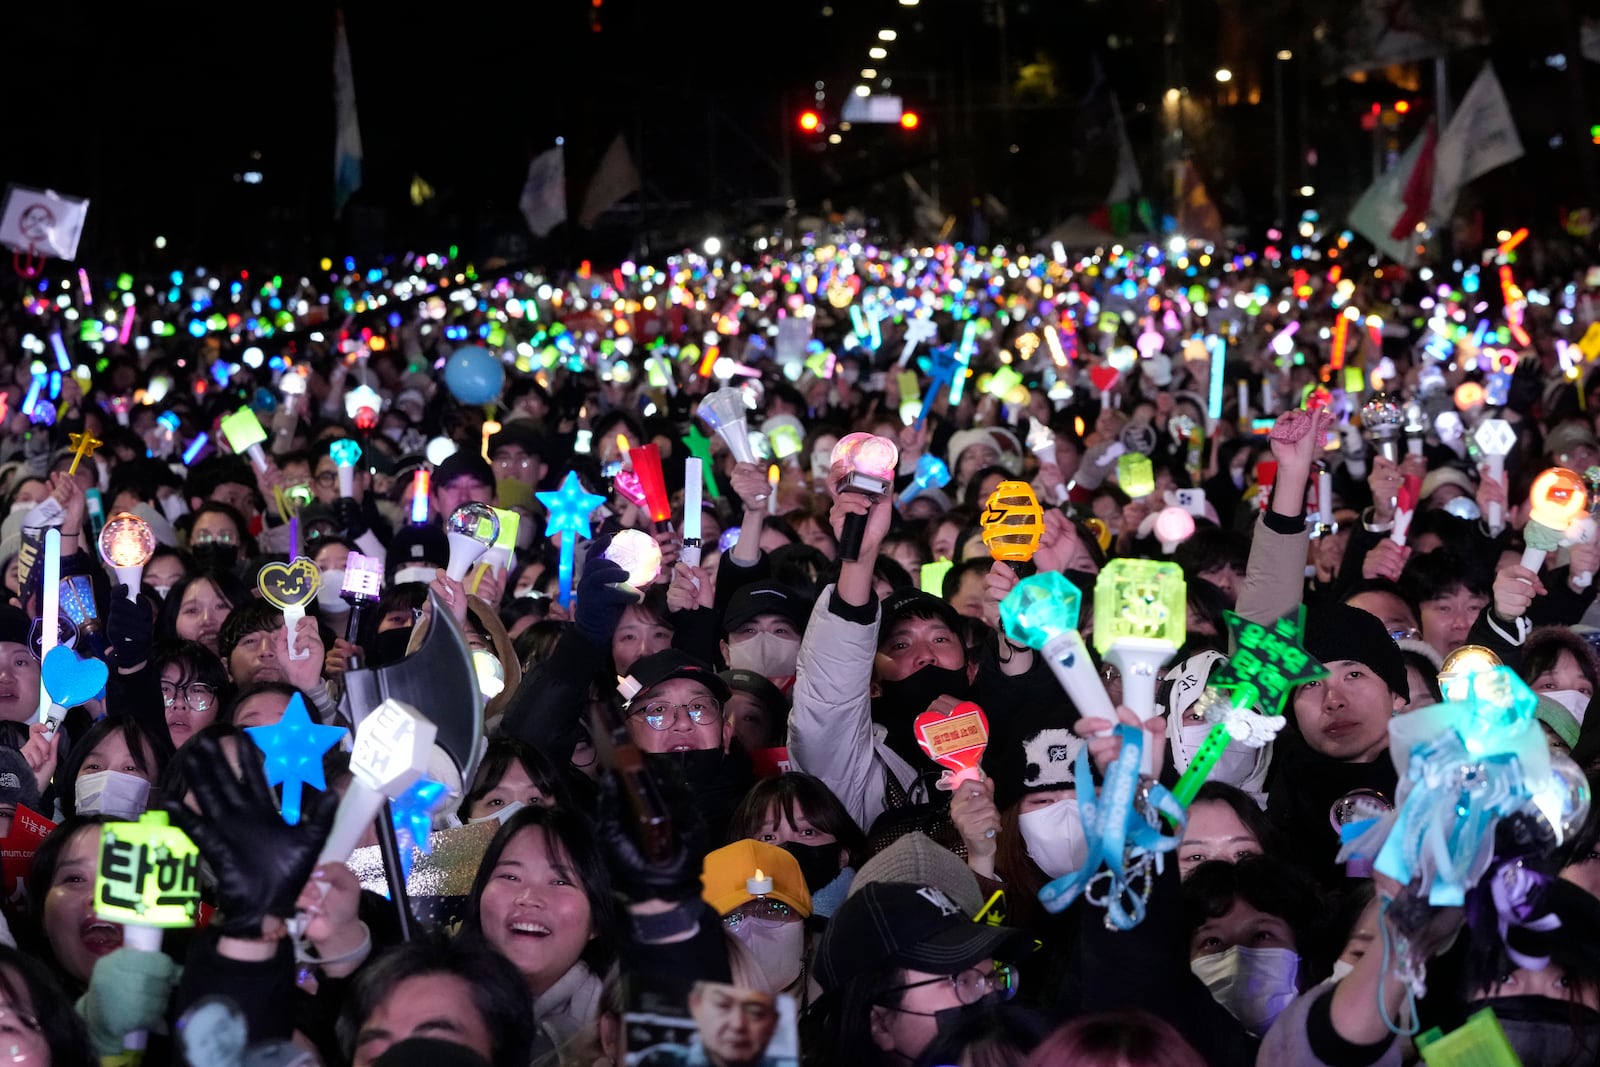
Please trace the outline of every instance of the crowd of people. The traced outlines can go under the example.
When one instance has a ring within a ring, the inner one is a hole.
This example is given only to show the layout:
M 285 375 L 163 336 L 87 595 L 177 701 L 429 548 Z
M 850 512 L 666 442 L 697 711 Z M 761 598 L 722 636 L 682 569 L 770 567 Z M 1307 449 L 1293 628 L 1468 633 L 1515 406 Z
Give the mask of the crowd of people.
M 1600 678 L 1599 538 L 1580 520 L 1551 540 L 1536 478 L 1553 467 L 1575 473 L 1561 491 L 1600 506 L 1600 417 L 1587 388 L 1600 346 L 1600 269 L 1518 234 L 1474 261 L 1407 272 L 1360 257 L 1344 238 L 1306 232 L 1251 252 L 1182 243 L 1097 249 L 880 248 L 848 240 L 544 276 L 429 256 L 287 279 L 197 271 L 110 280 L 48 263 L 0 313 L 5 431 L 0 446 L 0 858 L 9 920 L 0 952 L 0 1059 L 68 1067 L 95 1062 L 402 1064 L 780 1064 L 773 1030 L 790 1025 L 806 1064 L 1367 1066 L 1413 1062 L 1430 1037 L 1496 1033 L 1525 1067 L 1600 1062 L 1600 812 L 1585 784 L 1600 772 L 1600 720 L 1586 717 Z M 305 711 L 319 726 L 358 727 L 355 675 L 423 654 L 429 627 L 455 627 L 472 655 L 468 681 L 442 661 L 414 711 L 442 716 L 471 687 L 481 733 L 429 815 L 432 831 L 487 825 L 457 922 L 421 922 L 321 851 L 353 774 L 349 739 L 329 750 L 292 820 L 255 731 Z M 1569 790 L 1556 809 L 1502 804 L 1486 822 L 1407 823 L 1425 787 L 1478 814 L 1488 757 L 1442 784 L 1402 742 L 1418 724 L 1477 714 L 1475 678 L 1533 694 L 1515 704 Z M 149 948 L 97 914 L 96 879 L 115 825 L 161 810 L 201 848 L 202 922 Z M 1095 638 L 1101 570 L 1137 558 L 1176 565 L 1184 616 L 1147 715 Z M 1248 624 L 1277 629 L 1310 660 L 1256 736 L 1230 738 L 1191 800 L 1160 815 L 1155 800 L 1197 764 Z M 1006 622 L 1020 584 L 1054 574 L 1070 584 L 1095 698 L 1063 688 L 1067 665 Z M 519 517 L 510 545 L 453 577 L 450 517 L 474 502 Z M 954 776 L 916 724 L 973 703 L 987 715 L 979 773 Z M 996 487 L 1021 482 L 1041 505 L 1030 559 L 995 558 Z M 641 990 L 678 988 L 698 1034 L 682 1048 L 642 1048 Z M 59 708 L 40 661 L 59 642 L 106 667 L 98 693 Z M 100 530 L 128 514 L 156 540 L 132 588 L 98 549 Z M 263 570 L 305 557 L 321 579 L 301 618 L 262 596 Z M 1430 837 L 1412 882 L 1357 840 L 1373 821 Z M 1138 859 L 1136 922 L 1102 881 L 1063 902 L 1046 887 Z M 642 578 L 609 549 L 625 530 L 650 535 L 662 565 Z M 850 434 L 893 445 L 882 483 L 856 478 Z M 639 451 L 659 455 L 670 517 L 641 490 Z M 252 409 L 267 440 L 237 452 L 223 419 Z M 370 604 L 346 593 L 359 566 L 381 566 L 382 590 Z M 1146 756 L 1135 800 L 1116 791 L 1134 739 Z M 59 531 L 61 590 L 43 588 L 45 532 Z M 1129 804 L 1143 836 L 1106 835 L 1108 811 Z M 732 390 L 745 423 L 710 416 L 706 398 Z M 554 520 L 578 499 L 580 534 Z M 1425 890 L 1459 873 L 1456 900 Z

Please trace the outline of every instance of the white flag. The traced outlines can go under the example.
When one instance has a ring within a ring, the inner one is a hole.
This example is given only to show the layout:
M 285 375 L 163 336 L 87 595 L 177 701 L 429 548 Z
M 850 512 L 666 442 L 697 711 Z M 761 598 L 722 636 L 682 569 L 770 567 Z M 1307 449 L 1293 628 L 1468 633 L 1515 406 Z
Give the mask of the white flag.
M 1348 221 L 1349 228 L 1372 242 L 1380 252 L 1404 266 L 1414 266 L 1418 262 L 1417 241 L 1414 236 L 1393 237 L 1392 232 L 1407 210 L 1405 194 L 1412 172 L 1422 157 L 1430 139 L 1431 129 L 1417 137 L 1398 160 L 1395 166 L 1378 178 L 1362 195 L 1352 209 Z
M 69 261 L 75 258 L 89 203 L 87 199 L 64 195 L 51 191 L 12 184 L 7 187 L 0 209 L 0 244 L 26 256 L 39 256 Z
M 1490 64 L 1486 64 L 1469 89 L 1438 141 L 1431 218 L 1441 221 L 1450 218 L 1461 188 L 1484 173 L 1520 158 L 1524 153 L 1504 92 Z
M 563 147 L 557 146 L 542 153 L 531 161 L 519 202 L 519 206 L 532 233 L 541 238 L 566 220 L 566 194 Z
M 352 195 L 361 186 L 363 153 L 353 80 L 353 70 L 343 16 L 341 11 L 336 15 L 336 37 L 334 51 L 335 99 L 337 120 L 335 154 L 334 214 L 337 218 Z
M 586 190 L 578 221 L 580 226 L 589 229 L 613 205 L 640 188 L 640 177 L 632 161 L 624 138 L 619 134 L 608 148 Z

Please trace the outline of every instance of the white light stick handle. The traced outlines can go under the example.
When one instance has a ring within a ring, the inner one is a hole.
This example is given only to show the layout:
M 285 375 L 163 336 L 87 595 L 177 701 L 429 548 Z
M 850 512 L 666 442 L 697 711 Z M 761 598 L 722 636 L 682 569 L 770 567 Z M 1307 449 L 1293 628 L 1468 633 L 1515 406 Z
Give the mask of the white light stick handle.
M 112 569 L 119 583 L 127 587 L 127 600 L 137 601 L 141 586 L 144 564 L 124 567 L 113 566 Z
M 1246 423 L 1251 419 L 1248 384 L 1246 381 L 1240 380 L 1237 384 L 1237 391 L 1239 411 L 1239 418 L 1242 423 Z
M 365 832 L 379 816 L 386 799 L 382 792 L 353 777 L 337 809 L 334 823 L 318 860 L 318 864 L 347 862 Z
M 1491 534 L 1497 536 L 1505 529 L 1503 503 L 1498 500 L 1493 500 L 1488 503 L 1487 525 Z M 1489 455 L 1484 458 L 1489 477 L 1503 485 L 1504 465 L 1504 455 Z
M 1333 521 L 1332 490 L 1332 475 L 1330 470 L 1319 470 L 1317 487 L 1318 499 L 1319 521 L 1323 526 L 1331 528 Z
M 1396 509 L 1394 516 L 1394 524 L 1389 539 L 1396 544 L 1402 546 L 1406 545 L 1408 532 L 1415 510 L 1407 509 Z
M 337 469 L 337 473 L 340 496 L 344 498 L 353 498 L 353 477 L 354 471 L 353 467 L 340 465 Z
M 159 953 L 162 949 L 164 930 L 159 927 L 130 924 L 123 924 L 123 947 L 142 952 Z M 130 1051 L 142 1051 L 146 1049 L 148 1034 L 146 1030 L 134 1030 L 123 1034 L 123 1049 Z
M 703 480 L 702 461 L 697 457 L 689 457 L 685 462 L 685 475 L 683 541 L 680 560 L 692 567 L 699 567 L 701 559 Z
M 304 607 L 299 606 L 283 608 L 283 615 L 287 631 L 287 645 L 288 655 L 291 660 L 301 661 L 310 657 L 311 653 L 310 648 L 296 649 L 296 631 L 298 622 L 305 617 Z
M 1424 454 L 1424 440 L 1418 436 L 1413 436 L 1407 438 L 1407 448 L 1408 454 L 1415 456 L 1420 456 Z
M 1548 554 L 1547 550 L 1529 547 L 1524 550 L 1520 565 L 1536 574 L 1540 571 Z
M 58 644 L 58 634 L 60 607 L 59 592 L 61 563 L 60 528 L 50 527 L 45 530 L 43 551 L 41 644 L 40 661 Z M 50 725 L 60 720 L 53 714 L 49 695 L 41 683 L 40 690 L 40 721 Z
M 267 459 L 260 443 L 250 445 L 247 449 L 247 454 L 257 471 L 264 473 L 267 469 Z
M 1114 725 L 1118 722 L 1117 715 L 1080 634 L 1075 629 L 1057 635 L 1046 642 L 1041 651 L 1059 683 L 1072 700 L 1081 716 L 1104 719 Z M 1100 736 L 1109 736 L 1112 730 L 1108 729 Z
M 1160 667 L 1175 654 L 1176 648 L 1170 642 L 1137 638 L 1119 638 L 1112 643 L 1105 657 L 1121 673 L 1123 704 L 1135 713 L 1142 723 L 1156 717 L 1155 699 Z M 1143 773 L 1152 778 L 1157 770 L 1158 746 L 1146 742 L 1144 746 Z
M 449 577 L 458 582 L 463 581 L 470 568 L 484 553 L 488 547 L 481 542 L 464 534 L 449 532 L 447 536 L 450 548 L 450 559 L 446 570 Z

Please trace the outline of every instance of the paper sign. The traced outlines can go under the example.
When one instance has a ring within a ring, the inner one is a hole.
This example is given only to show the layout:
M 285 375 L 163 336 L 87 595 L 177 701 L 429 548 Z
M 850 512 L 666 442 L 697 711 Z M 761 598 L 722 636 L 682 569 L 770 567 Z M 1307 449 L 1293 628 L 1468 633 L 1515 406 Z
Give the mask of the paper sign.
M 50 190 L 43 190 L 12 184 L 7 187 L 4 205 L 0 207 L 0 243 L 20 253 L 46 256 L 62 260 L 71 260 L 75 258 L 89 203 L 87 199 L 65 196 Z
M 199 910 L 200 851 L 182 831 L 169 825 L 165 812 L 146 812 L 138 822 L 110 823 L 103 825 L 94 899 L 96 917 L 111 922 L 172 928 L 194 926 Z

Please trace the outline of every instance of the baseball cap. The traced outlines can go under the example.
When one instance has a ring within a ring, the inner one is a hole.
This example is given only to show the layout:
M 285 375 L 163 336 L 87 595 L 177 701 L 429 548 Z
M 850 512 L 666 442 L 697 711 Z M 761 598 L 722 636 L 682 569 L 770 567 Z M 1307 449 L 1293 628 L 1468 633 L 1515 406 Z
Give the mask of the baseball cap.
M 1421 481 L 1419 499 L 1426 502 L 1440 489 L 1446 486 L 1454 486 L 1467 496 L 1472 497 L 1476 494 L 1477 488 L 1468 474 L 1458 468 L 1446 466 L 1430 470 Z
M 1600 444 L 1591 430 L 1581 422 L 1567 421 L 1552 429 L 1545 439 L 1545 454 L 1560 460 L 1562 456 L 1579 447 L 1600 448 Z
M 790 701 L 771 680 L 755 671 L 741 668 L 720 671 L 719 677 L 729 686 L 731 692 L 742 692 L 753 698 L 775 715 L 786 716 L 790 707 Z
M 36 811 L 41 807 L 39 793 L 34 774 L 27 761 L 17 749 L 0 746 L 0 803 L 25 806 Z
M 527 420 L 520 419 L 506 422 L 499 431 L 489 437 L 487 453 L 492 457 L 498 448 L 509 446 L 519 447 L 531 455 L 542 455 L 544 450 L 541 436 L 533 424 Z
M 448 537 L 439 526 L 406 524 L 396 532 L 385 555 L 385 562 L 388 580 L 392 584 L 394 574 L 402 567 L 431 565 L 442 568 L 448 565 L 450 555 Z
M 757 896 L 750 892 L 747 883 L 759 871 L 773 882 L 773 889 L 763 895 L 790 905 L 807 918 L 813 911 L 812 899 L 796 858 L 784 848 L 751 839 L 742 839 L 708 853 L 704 860 L 702 878 L 704 900 L 722 916 Z
M 766 581 L 747 584 L 739 588 L 730 600 L 724 616 L 724 633 L 732 633 L 758 616 L 772 614 L 782 616 L 802 632 L 808 621 L 811 604 L 798 593 L 779 582 Z
M 975 915 L 983 907 L 984 896 L 972 870 L 960 857 L 925 833 L 913 830 L 900 835 L 860 867 L 849 885 L 847 895 L 854 895 L 875 882 L 894 882 L 933 886 L 941 890 L 970 915 Z
M 912 587 L 893 590 L 882 602 L 882 620 L 879 633 L 881 640 L 885 638 L 893 625 L 907 616 L 931 614 L 945 622 L 951 630 L 960 634 L 962 625 L 960 616 L 947 601 Z
M 492 488 L 497 483 L 491 466 L 478 452 L 470 450 L 458 450 L 435 468 L 432 477 L 432 486 L 442 487 L 463 476 L 471 476 L 481 485 Z
M 628 675 L 619 682 L 618 689 L 627 707 L 657 686 L 673 678 L 688 679 L 704 685 L 720 703 L 725 703 L 731 694 L 728 684 L 706 663 L 684 652 L 674 649 L 667 649 L 641 658 L 635 662 Z
M 816 955 L 816 975 L 824 991 L 831 992 L 873 969 L 891 963 L 936 975 L 956 974 L 984 960 L 1016 958 L 1022 954 L 1027 943 L 1026 933 L 1014 928 L 977 923 L 941 889 L 932 886 L 891 882 L 874 882 L 849 897 L 834 914 L 823 936 Z

